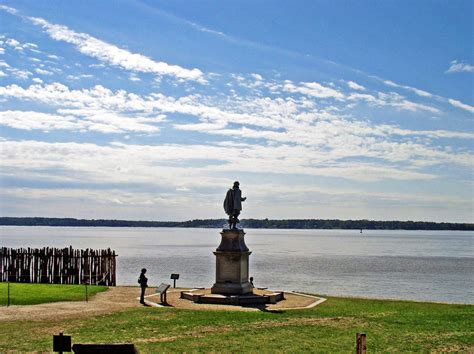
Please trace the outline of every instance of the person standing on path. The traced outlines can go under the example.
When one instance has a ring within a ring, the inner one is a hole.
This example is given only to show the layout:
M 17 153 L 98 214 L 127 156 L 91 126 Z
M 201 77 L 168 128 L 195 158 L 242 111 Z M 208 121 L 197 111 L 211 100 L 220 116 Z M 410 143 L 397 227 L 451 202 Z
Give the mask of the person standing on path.
M 145 305 L 144 297 L 145 295 L 145 291 L 148 286 L 147 284 L 148 280 L 148 279 L 145 275 L 145 274 L 147 271 L 144 267 L 141 271 L 138 281 L 141 287 L 141 291 L 140 302 L 141 304 Z

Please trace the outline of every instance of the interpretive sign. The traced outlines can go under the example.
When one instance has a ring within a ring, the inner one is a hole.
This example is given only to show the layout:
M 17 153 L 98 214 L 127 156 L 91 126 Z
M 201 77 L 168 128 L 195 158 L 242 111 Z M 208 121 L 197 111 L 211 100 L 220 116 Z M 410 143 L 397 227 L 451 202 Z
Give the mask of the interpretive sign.
M 157 288 L 156 291 L 157 294 L 160 294 L 160 300 L 162 303 L 166 303 L 166 292 L 170 286 L 170 284 L 161 283 Z
M 173 281 L 173 288 L 176 288 L 176 280 L 178 280 L 180 275 L 176 273 L 172 273 L 170 279 L 174 280 Z

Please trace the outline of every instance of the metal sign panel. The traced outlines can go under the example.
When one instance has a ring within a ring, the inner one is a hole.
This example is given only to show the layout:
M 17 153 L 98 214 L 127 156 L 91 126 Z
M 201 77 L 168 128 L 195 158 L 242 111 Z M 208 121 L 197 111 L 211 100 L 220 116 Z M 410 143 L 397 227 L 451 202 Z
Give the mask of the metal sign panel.
M 156 293 L 160 293 L 160 294 L 165 292 L 170 286 L 171 285 L 163 283 L 159 285 L 156 290 Z

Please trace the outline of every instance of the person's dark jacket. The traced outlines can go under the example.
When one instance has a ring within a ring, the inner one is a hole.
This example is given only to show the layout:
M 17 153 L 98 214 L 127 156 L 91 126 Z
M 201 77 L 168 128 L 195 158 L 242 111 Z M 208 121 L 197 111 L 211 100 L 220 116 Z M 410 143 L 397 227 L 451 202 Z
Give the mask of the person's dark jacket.
M 148 279 L 146 277 L 143 273 L 141 273 L 139 278 L 139 282 L 142 288 L 143 287 L 148 287 L 147 283 Z

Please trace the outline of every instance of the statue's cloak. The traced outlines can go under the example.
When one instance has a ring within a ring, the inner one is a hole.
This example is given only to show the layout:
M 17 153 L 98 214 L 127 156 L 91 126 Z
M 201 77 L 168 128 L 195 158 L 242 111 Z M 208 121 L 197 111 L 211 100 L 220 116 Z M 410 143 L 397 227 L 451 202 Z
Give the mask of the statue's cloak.
M 229 189 L 226 195 L 223 205 L 225 211 L 227 215 L 231 215 L 233 211 L 234 207 L 234 191 L 231 189 Z

